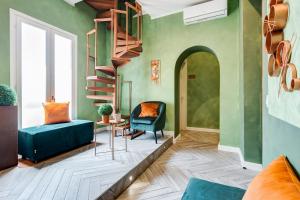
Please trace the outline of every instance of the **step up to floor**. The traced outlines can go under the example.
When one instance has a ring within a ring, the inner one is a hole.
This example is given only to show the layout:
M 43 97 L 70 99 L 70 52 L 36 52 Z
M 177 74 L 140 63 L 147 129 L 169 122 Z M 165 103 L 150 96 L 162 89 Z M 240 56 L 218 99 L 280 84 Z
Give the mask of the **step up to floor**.
M 115 84 L 115 79 L 103 77 L 97 76 L 88 76 L 86 79 L 89 81 L 94 81 L 103 83 L 108 84 Z
M 115 98 L 113 96 L 107 95 L 86 95 L 86 98 L 96 100 L 104 100 L 111 101 Z
M 87 89 L 85 90 L 96 92 L 101 92 L 114 93 L 115 90 L 114 87 L 95 87 L 89 86 L 85 88 Z
M 104 73 L 111 76 L 115 76 L 116 72 L 114 67 L 112 66 L 97 66 L 96 65 L 95 70 L 100 71 L 103 73 Z

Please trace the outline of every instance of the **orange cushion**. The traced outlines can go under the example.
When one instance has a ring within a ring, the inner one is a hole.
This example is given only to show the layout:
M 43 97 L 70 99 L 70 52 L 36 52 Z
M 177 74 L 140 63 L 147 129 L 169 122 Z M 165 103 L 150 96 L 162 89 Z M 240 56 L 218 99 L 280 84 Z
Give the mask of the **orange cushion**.
M 300 182 L 293 170 L 291 166 L 285 156 L 281 156 L 275 160 L 266 168 L 256 176 L 250 185 L 243 198 L 243 200 L 300 200 Z
M 43 104 L 45 116 L 45 124 L 52 124 L 57 123 L 70 122 L 69 111 L 69 102 L 65 103 L 58 103 L 52 102 L 48 102 Z
M 157 117 L 158 115 L 157 110 L 159 106 L 159 104 L 155 103 L 142 103 L 141 106 L 141 112 L 139 116 L 140 117 Z

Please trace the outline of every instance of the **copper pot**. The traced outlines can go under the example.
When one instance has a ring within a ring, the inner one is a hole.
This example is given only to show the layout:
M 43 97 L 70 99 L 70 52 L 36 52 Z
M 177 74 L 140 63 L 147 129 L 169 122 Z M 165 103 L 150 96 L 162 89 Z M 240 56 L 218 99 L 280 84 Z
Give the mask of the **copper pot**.
M 270 8 L 274 5 L 283 3 L 283 0 L 270 0 L 269 7 L 270 5 Z
M 287 22 L 289 11 L 289 9 L 288 4 L 284 4 L 283 3 L 274 5 L 270 8 L 270 12 L 269 19 L 270 23 L 274 24 L 273 25 L 272 31 L 276 31 L 281 30 L 284 28 L 285 28 Z
M 265 37 L 270 30 L 269 17 L 267 14 L 264 19 L 263 29 L 263 33 Z
M 271 31 L 273 32 L 268 32 L 266 36 L 266 41 L 265 45 L 266 49 L 269 54 L 273 54 L 276 50 L 279 43 L 284 39 L 284 35 L 282 31 Z
M 105 123 L 109 123 L 110 117 L 109 115 L 102 115 L 102 122 Z
M 290 60 L 291 54 L 291 50 L 292 46 L 290 41 L 286 40 L 282 41 L 278 44 L 276 52 L 276 60 L 277 64 L 281 67 L 285 67 Z
M 300 79 L 296 78 L 297 79 L 292 79 L 291 84 L 291 88 L 294 90 L 300 90 Z
M 292 92 L 294 90 L 292 89 L 299 86 L 297 85 L 296 87 L 297 82 L 295 82 L 295 79 L 297 79 L 297 70 L 295 65 L 291 63 L 289 63 L 284 69 L 283 67 L 282 79 L 282 83 L 281 81 L 283 89 L 288 92 Z M 291 77 L 291 81 L 289 82 L 287 82 L 286 77 L 289 76 Z M 289 71 L 290 73 L 287 72 Z
M 269 76 L 273 77 L 277 77 L 279 76 L 281 72 L 281 68 L 279 66 L 276 61 L 275 56 L 273 53 L 269 58 L 268 67 L 268 72 Z

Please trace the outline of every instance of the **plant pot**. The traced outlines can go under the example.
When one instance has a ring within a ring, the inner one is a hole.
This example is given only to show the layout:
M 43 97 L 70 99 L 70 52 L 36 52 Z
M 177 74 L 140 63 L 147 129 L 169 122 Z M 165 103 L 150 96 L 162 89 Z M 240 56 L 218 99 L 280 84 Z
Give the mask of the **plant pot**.
M 6 169 L 10 167 L 15 166 L 18 164 L 18 119 L 17 106 L 0 106 L 0 159 L 0 170 Z
M 103 123 L 109 123 L 110 116 L 108 115 L 102 115 L 102 119 Z

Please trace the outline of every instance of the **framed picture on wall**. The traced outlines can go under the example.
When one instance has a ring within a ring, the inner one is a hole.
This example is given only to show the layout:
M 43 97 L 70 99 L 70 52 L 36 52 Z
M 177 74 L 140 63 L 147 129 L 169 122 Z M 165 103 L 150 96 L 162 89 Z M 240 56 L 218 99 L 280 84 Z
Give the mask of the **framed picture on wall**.
M 151 79 L 154 83 L 158 84 L 160 81 L 160 60 L 152 60 L 151 63 Z

